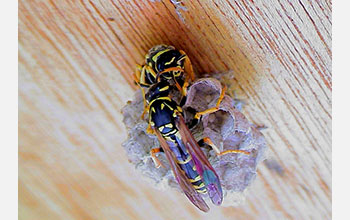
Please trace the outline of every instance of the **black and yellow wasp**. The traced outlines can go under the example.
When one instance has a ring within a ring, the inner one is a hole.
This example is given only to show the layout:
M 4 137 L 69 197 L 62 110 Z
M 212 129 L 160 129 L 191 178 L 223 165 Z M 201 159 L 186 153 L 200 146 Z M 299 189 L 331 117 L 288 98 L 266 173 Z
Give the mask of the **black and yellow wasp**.
M 181 106 L 173 100 L 169 93 L 173 90 L 179 90 L 182 95 L 186 96 L 186 90 L 189 83 L 189 79 L 193 80 L 194 76 L 192 67 L 187 66 L 191 64 L 185 53 L 177 50 L 173 47 L 164 45 L 160 45 L 152 48 L 146 56 L 146 62 L 143 66 L 139 66 L 135 78 L 135 82 L 141 86 L 148 88 L 147 94 L 143 91 L 145 102 L 145 111 L 149 113 L 149 126 L 147 132 L 156 134 L 160 143 L 161 148 L 155 148 L 151 150 L 151 155 L 157 167 L 161 165 L 160 161 L 156 158 L 156 153 L 163 151 L 169 162 L 175 177 L 181 188 L 185 194 L 193 204 L 201 210 L 206 212 L 210 209 L 203 199 L 201 195 L 207 193 L 212 202 L 216 205 L 221 205 L 223 198 L 223 194 L 219 178 L 217 174 L 202 151 L 200 146 L 206 144 L 212 147 L 220 155 L 228 153 L 249 153 L 238 150 L 231 150 L 220 152 L 207 137 L 197 142 L 192 135 L 184 120 Z M 195 117 L 199 118 L 201 115 L 217 111 L 219 105 L 224 96 L 224 89 L 220 96 L 216 107 L 197 113 Z

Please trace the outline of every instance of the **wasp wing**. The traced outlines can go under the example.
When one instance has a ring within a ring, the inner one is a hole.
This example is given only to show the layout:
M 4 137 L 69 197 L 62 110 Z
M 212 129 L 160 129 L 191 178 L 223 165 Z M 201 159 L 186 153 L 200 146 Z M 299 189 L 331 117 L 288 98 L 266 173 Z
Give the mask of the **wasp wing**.
M 176 121 L 182 140 L 193 159 L 196 166 L 197 171 L 202 178 L 202 180 L 206 186 L 209 196 L 212 202 L 216 205 L 220 205 L 223 199 L 223 195 L 221 186 L 219 178 L 215 171 L 202 151 L 199 146 L 197 142 L 192 135 L 186 124 L 182 115 L 179 113 Z
M 173 154 L 167 142 L 166 141 L 156 129 L 155 132 L 157 136 L 161 146 L 163 149 L 170 164 L 175 177 L 181 188 L 185 194 L 193 204 L 201 210 L 205 212 L 209 211 L 209 207 L 208 206 L 205 202 L 200 194 L 196 191 L 188 180 L 184 173 L 176 162 Z

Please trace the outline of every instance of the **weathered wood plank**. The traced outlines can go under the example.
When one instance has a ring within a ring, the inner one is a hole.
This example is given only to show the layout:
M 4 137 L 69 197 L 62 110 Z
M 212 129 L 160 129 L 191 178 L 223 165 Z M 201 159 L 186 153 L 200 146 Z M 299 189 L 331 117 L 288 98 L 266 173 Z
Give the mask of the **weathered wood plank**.
M 177 4 L 173 1 L 140 1 L 94 0 L 66 1 L 20 0 L 19 6 L 19 219 L 150 219 L 196 219 L 200 217 L 210 219 L 331 219 L 331 103 L 332 77 L 331 68 L 332 50 L 331 45 L 332 1 L 260 1 L 187 1 Z M 180 194 L 173 192 L 162 192 L 152 188 L 148 183 L 139 180 L 139 175 L 128 162 L 120 145 L 127 136 L 119 109 L 132 97 L 136 88 L 133 84 L 131 76 L 136 63 L 141 63 L 144 55 L 149 48 L 160 43 L 171 44 L 186 51 L 190 57 L 196 70 L 200 74 L 231 70 L 235 72 L 234 87 L 238 97 L 245 101 L 244 113 L 251 121 L 269 127 L 264 132 L 270 148 L 269 160 L 260 166 L 258 178 L 247 193 L 247 203 L 235 208 L 213 208 L 209 214 L 200 213 Z

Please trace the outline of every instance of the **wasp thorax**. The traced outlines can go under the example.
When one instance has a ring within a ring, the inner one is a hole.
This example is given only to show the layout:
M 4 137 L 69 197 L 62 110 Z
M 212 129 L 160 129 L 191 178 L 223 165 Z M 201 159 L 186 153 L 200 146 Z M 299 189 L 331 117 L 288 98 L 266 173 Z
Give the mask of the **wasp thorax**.
M 169 95 L 170 89 L 169 83 L 165 81 L 160 81 L 160 82 L 156 84 L 151 87 L 150 88 L 146 94 L 146 98 L 148 102 L 150 102 L 155 99 L 160 97 L 164 97 Z

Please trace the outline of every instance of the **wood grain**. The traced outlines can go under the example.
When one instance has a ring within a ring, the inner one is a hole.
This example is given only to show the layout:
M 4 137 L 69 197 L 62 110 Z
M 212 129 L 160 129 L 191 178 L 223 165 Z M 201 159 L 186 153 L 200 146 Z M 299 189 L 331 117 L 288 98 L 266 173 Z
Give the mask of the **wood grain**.
M 61 1 L 45 0 L 19 0 L 19 219 L 27 219 L 225 219 L 331 219 L 331 105 L 332 77 L 331 70 L 332 50 L 331 45 L 332 1 L 305 0 L 285 1 L 242 0 L 230 1 L 177 1 L 99 0 Z M 127 160 L 121 144 L 126 138 L 126 131 L 122 122 L 121 107 L 131 99 L 136 88 L 133 84 L 131 75 L 137 63 L 142 63 L 143 57 L 149 48 L 160 43 L 171 44 L 186 51 L 192 60 L 195 70 L 200 74 L 231 70 L 235 71 L 234 88 L 238 97 L 245 101 L 244 113 L 252 122 L 269 127 L 264 131 L 270 149 L 268 161 L 260 165 L 258 177 L 248 191 L 246 203 L 238 207 L 222 208 L 213 207 L 209 214 L 200 213 L 180 193 L 159 191 L 143 180 Z

